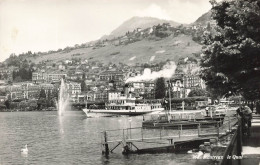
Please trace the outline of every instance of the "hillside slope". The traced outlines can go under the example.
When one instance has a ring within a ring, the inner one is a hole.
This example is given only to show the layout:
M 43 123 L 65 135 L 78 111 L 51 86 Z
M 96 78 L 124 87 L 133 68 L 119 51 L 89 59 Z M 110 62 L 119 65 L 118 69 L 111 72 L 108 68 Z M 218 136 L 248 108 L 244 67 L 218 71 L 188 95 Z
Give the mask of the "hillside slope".
M 56 61 L 74 58 L 88 59 L 89 61 L 94 60 L 98 60 L 104 63 L 110 63 L 108 62 L 117 63 L 122 62 L 130 65 L 134 65 L 136 63 L 144 63 L 159 62 L 167 60 L 167 59 L 177 61 L 181 57 L 191 56 L 193 52 L 194 53 L 198 53 L 201 49 L 201 45 L 200 45 L 192 40 L 191 36 L 186 35 L 182 34 L 175 37 L 171 36 L 157 41 L 155 40 L 150 40 L 144 39 L 140 41 L 131 44 L 125 45 L 121 45 L 117 46 L 111 45 L 94 49 L 93 47 L 87 48 L 81 48 L 73 50 L 69 52 L 61 52 L 44 55 L 39 56 L 35 57 L 29 57 L 27 60 L 33 61 L 37 63 L 41 61 L 45 61 L 47 60 L 52 61 Z
M 112 38 L 120 36 L 125 35 L 126 32 L 136 30 L 134 29 L 140 28 L 144 29 L 156 25 L 165 23 L 169 23 L 171 26 L 175 27 L 181 24 L 173 21 L 167 20 L 166 20 L 150 17 L 132 17 L 132 18 L 127 20 L 120 25 L 119 27 L 112 31 L 110 35 L 104 36 L 100 39 L 112 39 Z
M 195 25 L 200 24 L 201 25 L 205 25 L 209 22 L 214 22 L 211 17 L 212 13 L 211 11 L 207 11 L 209 12 L 205 13 L 196 20 L 193 24 Z

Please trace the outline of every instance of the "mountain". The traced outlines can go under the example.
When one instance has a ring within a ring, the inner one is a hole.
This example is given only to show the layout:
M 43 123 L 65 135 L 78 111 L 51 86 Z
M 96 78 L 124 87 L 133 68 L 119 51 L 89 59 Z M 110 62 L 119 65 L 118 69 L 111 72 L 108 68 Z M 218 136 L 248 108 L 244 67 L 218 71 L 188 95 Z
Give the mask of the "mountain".
M 207 11 L 209 12 L 205 13 L 196 20 L 193 24 L 197 25 L 198 24 L 205 25 L 209 22 L 212 22 L 213 21 L 211 17 L 212 12 L 211 11 Z
M 22 59 L 30 60 L 35 63 L 44 62 L 42 61 L 53 63 L 63 60 L 79 58 L 83 60 L 94 61 L 100 61 L 104 63 L 110 63 L 108 62 L 117 63 L 122 62 L 130 65 L 134 65 L 137 63 L 157 63 L 168 60 L 172 60 L 177 62 L 180 57 L 195 56 L 192 54 L 200 54 L 202 46 L 198 40 L 194 40 L 193 32 L 186 29 L 188 27 L 183 27 L 173 28 L 166 25 L 162 25 L 164 23 L 168 23 L 174 27 L 175 27 L 181 24 L 171 21 L 148 17 L 133 17 L 125 22 L 117 28 L 111 32 L 110 36 L 104 36 L 104 38 L 96 41 L 91 41 L 77 46 L 64 48 L 63 50 L 54 51 L 50 51 L 42 53 L 26 54 L 22 56 L 18 56 Z M 208 21 L 210 17 L 208 12 L 199 18 L 195 23 L 199 24 Z M 149 28 L 159 24 L 161 25 L 152 29 Z M 139 31 L 133 31 L 137 28 L 143 28 Z M 124 34 L 129 31 L 127 35 Z M 193 25 L 191 24 L 187 26 Z
M 124 44 L 116 46 L 114 45 L 109 45 L 102 47 L 96 47 L 80 48 L 67 51 L 52 53 L 35 57 L 28 57 L 25 59 L 38 63 L 42 61 L 47 61 L 55 63 L 55 62 L 68 59 L 75 58 L 87 59 L 89 61 L 95 61 L 97 60 L 106 63 L 112 62 L 113 63 L 117 63 L 121 62 L 129 65 L 133 65 L 137 63 L 156 63 L 168 60 L 172 60 L 177 62 L 180 57 L 193 56 L 194 53 L 199 53 L 201 50 L 201 45 L 193 41 L 190 35 L 181 34 L 177 36 L 171 36 L 157 40 L 142 39 L 142 40 L 130 44 L 124 45 Z
M 130 32 L 138 28 L 142 28 L 143 29 L 151 27 L 155 25 L 166 23 L 170 23 L 171 26 L 175 27 L 181 24 L 170 20 L 166 20 L 150 17 L 137 17 L 137 16 L 129 19 L 122 23 L 119 27 L 112 31 L 110 35 L 106 35 L 101 38 L 102 40 L 107 39 L 113 39 L 114 37 L 118 37 L 124 35 L 125 35 L 125 33 L 129 31 Z

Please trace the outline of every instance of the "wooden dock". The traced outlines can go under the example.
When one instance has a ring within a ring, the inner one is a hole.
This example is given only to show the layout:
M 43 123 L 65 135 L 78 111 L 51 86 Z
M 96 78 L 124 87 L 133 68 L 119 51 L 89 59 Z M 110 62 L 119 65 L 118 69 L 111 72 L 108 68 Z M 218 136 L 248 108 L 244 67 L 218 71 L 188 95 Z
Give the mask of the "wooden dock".
M 103 148 L 102 152 L 105 156 L 112 152 L 121 145 L 123 151 L 121 152 L 124 154 L 135 154 L 152 153 L 175 152 L 186 152 L 189 150 L 198 148 L 202 143 L 212 140 L 210 139 L 214 139 L 218 140 L 218 139 L 223 136 L 227 133 L 222 131 L 217 123 L 217 127 L 212 128 L 202 131 L 200 125 L 201 124 L 197 125 L 197 130 L 192 129 L 192 133 L 184 134 L 183 133 L 182 127 L 179 127 L 179 130 L 172 130 L 175 131 L 172 135 L 166 135 L 165 133 L 168 129 L 159 129 L 153 130 L 149 129 L 145 129 L 141 127 L 121 129 L 115 130 L 108 130 L 101 132 L 103 137 L 101 143 Z M 156 134 L 147 136 L 146 131 L 151 131 Z M 224 124 L 231 130 L 230 121 Z M 149 147 L 142 148 L 140 144 L 146 143 Z M 148 144 L 159 144 L 156 146 L 152 147 Z M 116 135 L 114 132 L 120 133 Z

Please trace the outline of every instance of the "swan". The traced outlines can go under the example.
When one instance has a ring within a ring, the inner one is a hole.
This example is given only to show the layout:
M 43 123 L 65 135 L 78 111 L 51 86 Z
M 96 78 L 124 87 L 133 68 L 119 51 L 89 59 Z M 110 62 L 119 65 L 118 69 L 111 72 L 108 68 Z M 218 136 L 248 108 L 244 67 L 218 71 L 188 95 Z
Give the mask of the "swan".
M 193 153 L 193 152 L 194 151 L 190 150 L 186 153 L 190 154 Z
M 28 153 L 28 150 L 27 145 L 26 143 L 25 148 L 22 148 L 21 151 L 23 153 Z

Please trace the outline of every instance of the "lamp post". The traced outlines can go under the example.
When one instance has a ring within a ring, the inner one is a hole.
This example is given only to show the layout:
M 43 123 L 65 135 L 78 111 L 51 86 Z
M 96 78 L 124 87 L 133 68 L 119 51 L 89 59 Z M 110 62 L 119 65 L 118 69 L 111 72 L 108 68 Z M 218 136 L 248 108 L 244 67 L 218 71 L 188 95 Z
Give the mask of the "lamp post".
M 170 78 L 168 82 L 168 86 L 169 100 L 169 106 L 170 110 L 169 110 L 171 113 L 171 85 Z

